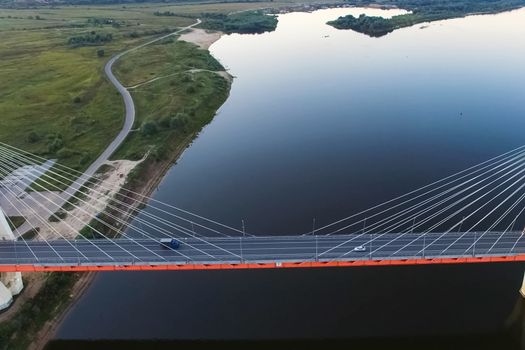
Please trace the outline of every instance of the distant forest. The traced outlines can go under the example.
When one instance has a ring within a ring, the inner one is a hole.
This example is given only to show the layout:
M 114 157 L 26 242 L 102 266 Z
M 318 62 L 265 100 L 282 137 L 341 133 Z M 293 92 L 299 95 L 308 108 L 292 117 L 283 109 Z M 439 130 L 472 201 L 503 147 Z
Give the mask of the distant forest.
M 525 6 L 525 0 L 347 0 L 346 4 L 358 6 L 366 6 L 372 4 L 387 8 L 392 8 L 396 7 L 410 11 L 411 13 L 397 16 L 387 19 L 380 17 L 362 15 L 358 17 L 350 15 L 341 17 L 327 23 L 338 29 L 350 29 L 374 37 L 378 37 L 388 34 L 396 29 L 413 25 L 424 22 L 453 18 L 463 17 L 470 14 L 479 13 L 496 13 L 511 10 Z M 204 21 L 202 26 L 208 29 L 220 30 L 225 32 L 258 33 L 275 29 L 277 19 L 256 12 L 247 14 L 228 16 L 221 14 L 214 14 L 204 13 L 199 15 Z M 65 4 L 78 5 L 118 4 L 158 2 L 169 3 L 220 3 L 259 2 L 268 0 L 44 0 L 0 0 L 0 7 L 16 8 L 49 6 Z M 162 12 L 158 11 L 153 14 L 159 16 L 174 16 L 178 14 L 168 11 Z M 91 38 L 86 40 L 78 39 L 81 44 L 89 43 Z
M 382 5 L 388 7 L 393 6 L 411 11 L 409 14 L 395 16 L 389 19 L 378 17 L 362 15 L 357 18 L 351 15 L 341 17 L 327 23 L 339 29 L 350 29 L 375 37 L 379 37 L 387 34 L 399 28 L 405 27 L 424 22 L 453 18 L 463 17 L 469 14 L 480 13 L 494 13 L 501 12 L 518 8 L 525 6 L 525 0 L 380 0 L 376 1 L 356 0 L 352 0 L 348 2 L 357 5 L 367 5 L 371 3 Z
M 210 13 L 204 13 L 199 17 L 203 18 L 203 26 L 208 29 L 221 31 L 227 33 L 261 33 L 275 30 L 277 23 L 277 18 L 274 16 L 265 15 L 262 11 L 256 11 L 252 12 L 244 12 L 230 15 Z
M 210 3 L 247 2 L 259 2 L 263 0 L 48 0 L 44 1 L 40 0 L 0 0 L 0 7 L 17 8 L 22 8 L 30 6 L 62 5 L 84 5 L 121 4 L 144 3 L 158 2 L 159 3 L 196 3 L 200 2 L 205 3 Z

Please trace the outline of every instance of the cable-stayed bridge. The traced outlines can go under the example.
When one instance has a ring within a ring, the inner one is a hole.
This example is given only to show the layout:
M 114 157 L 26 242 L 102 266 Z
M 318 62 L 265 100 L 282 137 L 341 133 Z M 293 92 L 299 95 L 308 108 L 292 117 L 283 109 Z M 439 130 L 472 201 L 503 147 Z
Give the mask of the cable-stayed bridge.
M 520 241 L 522 232 L 492 232 L 486 234 L 480 239 L 482 232 L 475 232 L 464 235 L 458 232 L 444 237 L 437 233 L 426 234 L 427 243 L 417 234 L 390 234 L 386 237 L 380 237 L 376 234 L 361 236 L 356 235 L 324 236 L 251 237 L 229 238 L 208 238 L 206 242 L 193 238 L 183 238 L 178 249 L 169 249 L 153 239 L 123 239 L 109 240 L 99 239 L 88 242 L 83 240 L 67 241 L 62 240 L 21 242 L 17 241 L 0 243 L 0 270 L 11 271 L 82 271 L 224 269 L 299 267 L 360 266 L 484 262 L 525 261 L 525 241 Z M 352 247 L 360 247 L 369 248 L 364 252 L 355 252 Z M 373 246 L 374 239 L 377 247 Z
M 520 261 L 525 261 L 525 239 L 522 228 L 525 208 L 525 145 L 420 188 L 337 221 L 300 234 L 281 236 L 255 236 L 245 230 L 233 227 L 126 189 L 106 184 L 103 173 L 89 178 L 75 170 L 0 142 L 0 207 L 4 213 L 0 220 L 0 272 L 39 271 L 134 270 L 171 270 L 386 265 Z M 79 189 L 74 193 L 66 193 L 72 186 Z

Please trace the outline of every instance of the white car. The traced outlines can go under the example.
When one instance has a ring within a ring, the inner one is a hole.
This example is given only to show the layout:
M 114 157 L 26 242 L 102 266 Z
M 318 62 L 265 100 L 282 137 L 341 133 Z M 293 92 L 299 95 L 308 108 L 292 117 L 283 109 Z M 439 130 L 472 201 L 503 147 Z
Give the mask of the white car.
M 353 251 L 356 252 L 364 252 L 366 251 L 366 247 L 361 245 L 359 246 L 354 247 Z

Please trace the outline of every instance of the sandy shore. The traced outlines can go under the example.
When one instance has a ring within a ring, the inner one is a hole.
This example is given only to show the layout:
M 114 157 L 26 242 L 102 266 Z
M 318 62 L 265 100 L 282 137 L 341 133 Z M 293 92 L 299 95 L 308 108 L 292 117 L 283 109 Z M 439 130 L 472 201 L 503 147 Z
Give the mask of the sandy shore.
M 206 50 L 224 34 L 221 32 L 204 30 L 204 29 L 193 28 L 188 32 L 180 35 L 179 40 L 184 41 L 190 42 L 195 44 L 201 48 Z
M 35 239 L 40 239 L 43 237 L 48 240 L 59 239 L 65 237 L 68 239 L 74 239 L 79 231 L 97 214 L 103 211 L 107 204 L 122 187 L 124 185 L 128 175 L 142 161 L 117 160 L 115 161 L 109 161 L 105 163 L 108 168 L 104 173 L 98 175 L 98 181 L 87 193 L 84 199 L 79 200 L 73 209 L 65 212 L 67 216 L 64 219 L 57 222 L 51 222 L 46 226 L 41 226 L 40 231 L 41 236 Z
M 190 42 L 200 47 L 201 49 L 208 50 L 211 45 L 218 40 L 219 40 L 224 33 L 216 31 L 208 31 L 203 29 L 193 28 L 187 33 L 182 34 L 179 38 L 179 40 Z M 203 71 L 215 73 L 223 77 L 231 83 L 234 77 L 226 71 L 212 71 L 200 69 L 192 69 L 188 72 L 194 73 L 203 72 Z

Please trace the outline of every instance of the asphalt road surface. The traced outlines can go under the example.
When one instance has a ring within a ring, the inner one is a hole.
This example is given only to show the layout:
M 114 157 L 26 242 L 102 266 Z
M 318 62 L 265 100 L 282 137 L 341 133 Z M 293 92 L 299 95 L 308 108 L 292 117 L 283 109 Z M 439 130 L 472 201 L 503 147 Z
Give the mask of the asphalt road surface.
M 493 232 L 489 233 L 477 232 L 468 233 L 390 234 L 361 234 L 322 236 L 282 236 L 215 238 L 197 238 L 191 237 L 178 239 L 180 246 L 177 250 L 161 245 L 160 238 L 147 238 L 105 240 L 107 239 L 69 241 L 61 240 L 45 242 L 41 241 L 0 241 L 0 265 L 40 265 L 45 266 L 68 265 L 109 265 L 132 264 L 139 265 L 203 263 L 211 264 L 244 262 L 249 263 L 323 261 L 351 261 L 367 259 L 396 260 L 423 257 L 430 258 L 434 257 L 505 256 L 525 253 L 525 236 L 520 232 Z M 354 251 L 360 245 L 363 251 Z

